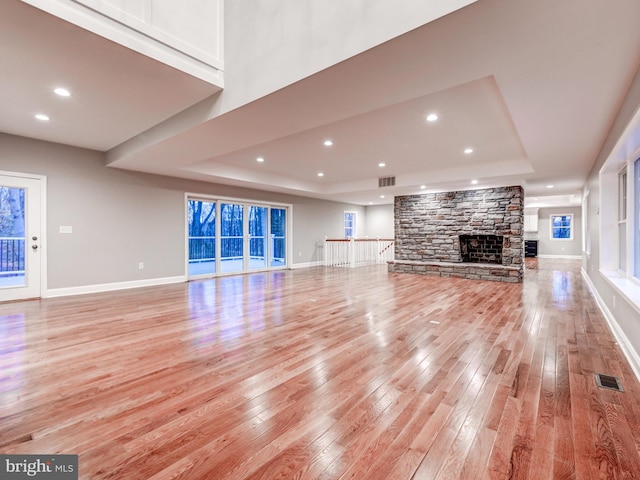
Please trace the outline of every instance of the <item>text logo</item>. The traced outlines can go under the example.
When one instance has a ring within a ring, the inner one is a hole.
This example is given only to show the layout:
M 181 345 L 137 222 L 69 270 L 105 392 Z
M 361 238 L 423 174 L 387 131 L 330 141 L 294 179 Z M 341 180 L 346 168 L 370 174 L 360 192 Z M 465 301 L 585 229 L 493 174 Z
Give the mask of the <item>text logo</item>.
M 0 479 L 5 480 L 39 479 L 44 480 L 78 480 L 78 455 L 0 455 Z

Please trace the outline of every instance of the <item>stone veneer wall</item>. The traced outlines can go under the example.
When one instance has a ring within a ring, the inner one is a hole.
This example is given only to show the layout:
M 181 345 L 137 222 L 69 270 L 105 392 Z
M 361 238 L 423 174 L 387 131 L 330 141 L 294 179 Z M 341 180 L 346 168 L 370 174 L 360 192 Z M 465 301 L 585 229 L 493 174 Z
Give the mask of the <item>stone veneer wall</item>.
M 394 213 L 395 221 L 395 260 L 389 263 L 389 272 L 397 272 L 511 282 L 522 282 L 524 270 L 523 216 L 524 194 L 521 186 L 485 189 L 429 194 L 401 196 L 395 198 Z M 504 237 L 502 256 L 502 265 L 481 263 L 463 263 L 460 251 L 459 235 L 499 235 Z

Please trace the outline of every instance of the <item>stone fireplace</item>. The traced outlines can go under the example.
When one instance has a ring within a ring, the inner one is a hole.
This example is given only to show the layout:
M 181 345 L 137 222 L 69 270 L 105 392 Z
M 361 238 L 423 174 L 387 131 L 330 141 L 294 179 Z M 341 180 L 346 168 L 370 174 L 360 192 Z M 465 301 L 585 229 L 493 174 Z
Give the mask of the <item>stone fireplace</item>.
M 475 263 L 485 263 L 502 264 L 502 253 L 504 241 L 503 236 L 495 235 L 460 235 L 459 238 L 462 262 Z
M 396 197 L 394 205 L 395 259 L 389 263 L 389 272 L 395 272 L 509 282 L 522 282 L 524 270 L 523 213 L 524 195 L 521 186 L 403 196 Z

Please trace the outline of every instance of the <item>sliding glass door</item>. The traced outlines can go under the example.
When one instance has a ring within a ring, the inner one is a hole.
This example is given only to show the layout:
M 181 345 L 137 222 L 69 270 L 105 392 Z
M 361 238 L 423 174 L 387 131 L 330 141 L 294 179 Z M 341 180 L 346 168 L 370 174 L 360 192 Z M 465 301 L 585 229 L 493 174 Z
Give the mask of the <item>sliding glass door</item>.
M 268 240 L 267 223 L 269 211 L 268 207 L 250 205 L 249 208 L 248 226 L 249 230 L 249 270 L 264 270 L 267 268 Z
M 254 204 L 216 200 L 187 198 L 188 266 L 188 277 L 205 277 L 220 274 L 230 274 L 283 268 L 287 266 L 287 207 Z
M 287 210 L 283 208 L 270 208 L 270 231 L 271 247 L 269 251 L 270 265 L 272 267 L 286 266 L 287 262 L 286 253 L 286 230 L 287 232 L 286 214 Z
M 220 210 L 220 229 L 221 233 L 220 238 L 220 273 L 235 273 L 245 271 L 244 246 L 244 206 L 240 204 L 221 203 Z
M 212 274 L 216 272 L 216 203 L 212 202 L 196 200 L 188 200 L 188 272 L 189 276 L 208 274 Z

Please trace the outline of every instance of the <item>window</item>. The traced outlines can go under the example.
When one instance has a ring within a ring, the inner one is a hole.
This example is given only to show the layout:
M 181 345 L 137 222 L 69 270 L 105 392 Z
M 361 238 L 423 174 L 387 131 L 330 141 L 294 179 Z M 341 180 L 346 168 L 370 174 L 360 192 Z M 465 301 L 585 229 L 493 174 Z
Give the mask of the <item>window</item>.
M 551 240 L 573 240 L 573 214 L 557 214 L 550 216 L 551 226 Z
M 347 239 L 356 238 L 356 212 L 344 211 L 344 238 Z
M 630 255 L 633 255 L 633 259 L 631 263 L 634 267 L 634 277 L 640 278 L 640 233 L 639 229 L 640 225 L 640 158 L 634 161 L 634 200 L 632 208 L 633 216 L 632 222 L 635 221 L 635 228 L 632 227 L 634 232 L 633 239 L 634 244 L 633 249 L 628 249 Z
M 640 148 L 631 155 L 624 159 L 617 157 L 612 160 L 612 164 L 603 166 L 600 176 L 600 208 L 590 212 L 591 220 L 598 218 L 600 225 L 598 233 L 600 242 L 599 261 L 598 268 L 607 275 L 608 280 L 620 278 L 640 280 Z
M 620 173 L 618 177 L 618 269 L 623 272 L 626 272 L 627 254 L 627 171 L 626 166 Z
M 583 197 L 582 210 L 582 247 L 584 252 L 590 255 L 591 251 L 590 230 L 590 222 L 589 217 L 590 207 L 590 194 L 589 190 L 586 190 Z
M 598 252 L 592 257 L 587 255 L 584 259 L 584 271 L 590 277 L 598 272 L 612 289 L 637 309 L 640 309 L 640 134 L 640 110 L 638 110 L 611 152 L 598 173 L 599 195 L 593 198 L 589 210 L 589 215 L 592 222 L 598 225 L 592 239 L 597 240 Z M 613 297 L 606 288 L 596 286 L 600 293 L 606 292 L 602 300 L 613 313 L 614 308 Z
M 619 212 L 618 219 L 621 221 L 626 220 L 627 216 L 627 171 L 626 166 L 619 175 Z

